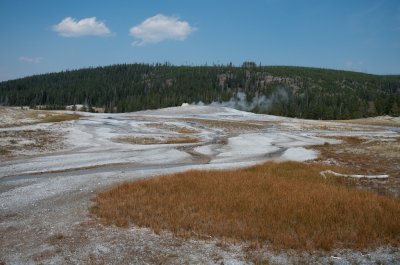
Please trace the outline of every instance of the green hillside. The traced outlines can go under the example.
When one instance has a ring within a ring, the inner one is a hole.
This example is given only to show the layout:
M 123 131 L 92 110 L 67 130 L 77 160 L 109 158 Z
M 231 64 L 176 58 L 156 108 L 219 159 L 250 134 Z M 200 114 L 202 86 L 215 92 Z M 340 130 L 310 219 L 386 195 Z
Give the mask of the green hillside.
M 38 75 L 0 83 L 0 105 L 44 105 L 50 108 L 61 108 L 66 105 L 79 104 L 86 104 L 90 106 L 104 107 L 107 112 L 123 112 L 177 106 L 185 102 L 198 102 L 220 104 L 260 113 L 315 119 L 346 119 L 382 115 L 391 115 L 398 116 L 400 112 L 400 76 L 384 76 L 344 71 L 299 67 L 275 66 L 258 66 L 251 62 L 246 62 L 241 67 L 229 66 L 173 66 L 169 64 L 124 64 Z

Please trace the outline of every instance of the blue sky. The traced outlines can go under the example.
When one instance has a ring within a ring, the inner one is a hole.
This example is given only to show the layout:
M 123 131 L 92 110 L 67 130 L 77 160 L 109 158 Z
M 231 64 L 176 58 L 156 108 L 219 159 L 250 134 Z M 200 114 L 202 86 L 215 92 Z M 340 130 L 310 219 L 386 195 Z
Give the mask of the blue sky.
M 169 61 L 173 64 L 226 64 L 230 62 L 239 65 L 246 60 L 251 60 L 264 65 L 290 65 L 352 70 L 380 74 L 400 74 L 400 0 L 309 0 L 219 1 L 158 0 L 127 1 L 60 1 L 40 0 L 36 1 L 0 0 L 0 80 L 7 80 L 34 74 L 120 63 L 148 62 L 148 63 Z

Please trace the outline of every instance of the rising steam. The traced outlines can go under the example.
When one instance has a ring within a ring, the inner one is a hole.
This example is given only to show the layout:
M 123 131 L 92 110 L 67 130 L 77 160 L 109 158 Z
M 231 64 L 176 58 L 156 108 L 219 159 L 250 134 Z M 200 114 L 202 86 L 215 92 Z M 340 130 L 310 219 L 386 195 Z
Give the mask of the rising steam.
M 238 92 L 228 101 L 221 102 L 215 101 L 209 104 L 210 106 L 227 107 L 236 109 L 244 111 L 252 111 L 258 108 L 258 111 L 265 112 L 271 109 L 272 106 L 276 103 L 287 103 L 289 98 L 287 91 L 283 88 L 278 88 L 280 89 L 275 90 L 269 98 L 264 95 L 258 95 L 254 96 L 251 100 L 248 100 L 246 94 L 243 92 Z M 194 104 L 198 105 L 206 105 L 201 101 Z

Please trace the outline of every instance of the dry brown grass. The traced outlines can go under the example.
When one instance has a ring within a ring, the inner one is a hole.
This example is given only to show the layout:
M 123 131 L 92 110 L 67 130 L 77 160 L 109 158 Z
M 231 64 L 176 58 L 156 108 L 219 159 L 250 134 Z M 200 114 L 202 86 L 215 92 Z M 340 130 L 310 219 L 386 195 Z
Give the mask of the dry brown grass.
M 41 122 L 60 122 L 65 121 L 76 120 L 81 118 L 81 115 L 75 114 L 54 114 L 52 115 L 47 115 L 43 118 L 42 118 Z
M 183 126 L 179 126 L 171 124 L 159 123 L 151 123 L 145 125 L 149 127 L 156 128 L 171 131 L 176 132 L 182 134 L 194 134 L 199 133 L 199 131 L 188 127 Z
M 318 161 L 333 161 L 337 164 L 351 169 L 352 174 L 361 174 L 372 175 L 387 174 L 391 177 L 385 181 L 379 180 L 346 180 L 353 183 L 362 188 L 366 188 L 382 194 L 391 194 L 400 197 L 400 138 L 388 139 L 364 139 L 356 137 L 334 137 L 343 141 L 343 144 L 338 144 L 314 146 L 311 148 L 318 150 L 320 154 Z
M 64 146 L 62 133 L 46 130 L 39 129 L 35 130 L 20 130 L 0 131 L 0 156 L 7 156 L 11 155 L 24 153 L 27 151 L 36 152 L 53 151 L 62 149 Z
M 248 131 L 254 131 L 263 129 L 270 125 L 264 122 L 256 121 L 239 121 L 231 120 L 233 121 L 225 120 L 211 120 L 195 118 L 183 118 L 182 120 L 186 121 L 187 122 L 194 122 L 201 125 L 206 127 L 223 129 L 232 132 L 240 132 L 242 133 Z
M 77 114 L 60 113 L 56 112 L 37 110 L 23 110 L 16 108 L 0 108 L 1 119 L 0 128 L 18 127 L 19 126 L 31 125 L 41 123 L 45 123 L 60 122 L 65 121 L 76 120 L 82 117 L 81 115 Z
M 190 137 L 166 137 L 161 138 L 151 137 L 142 137 L 129 136 L 125 137 L 121 137 L 114 139 L 115 142 L 133 144 L 141 145 L 162 144 L 180 144 L 195 143 L 199 142 L 199 139 Z
M 166 229 L 182 236 L 200 235 L 257 242 L 269 242 L 276 247 L 299 249 L 330 249 L 338 247 L 355 248 L 366 248 L 386 244 L 400 245 L 400 201 L 391 197 L 384 196 L 343 186 L 334 178 L 322 179 L 318 173 L 328 166 L 290 162 L 280 163 L 271 162 L 242 170 L 222 171 L 193 171 L 123 184 L 112 188 L 97 195 L 96 204 L 90 211 L 101 218 L 105 223 L 125 227 L 133 224 L 152 228 L 156 231 Z M 340 171 L 340 168 L 329 167 L 331 170 Z
M 9 154 L 12 152 L 5 147 L 1 146 L 0 149 L 0 156 L 4 155 L 4 156 Z
M 400 127 L 400 121 L 399 119 L 395 117 L 385 116 L 381 116 L 379 117 L 374 117 L 357 119 L 349 120 L 337 120 L 337 122 L 355 124 L 364 125 L 381 126 L 396 127 Z
M 353 145 L 358 145 L 362 144 L 365 140 L 362 139 L 358 137 L 350 136 L 337 136 L 339 137 L 335 137 L 335 138 L 343 141 L 348 144 Z
M 348 167 L 361 174 L 381 174 L 386 173 L 400 178 L 398 166 L 400 162 L 400 152 L 396 152 L 400 145 L 400 139 L 386 142 L 384 141 L 372 141 L 354 137 L 334 137 L 343 141 L 343 143 L 336 145 L 328 145 L 314 146 L 311 148 L 316 149 L 320 152 L 320 156 L 319 160 L 333 159 L 339 163 L 340 165 Z
M 191 143 L 195 143 L 199 142 L 199 139 L 195 138 L 190 138 L 186 137 L 184 138 L 171 138 L 167 139 L 166 144 L 180 144 Z

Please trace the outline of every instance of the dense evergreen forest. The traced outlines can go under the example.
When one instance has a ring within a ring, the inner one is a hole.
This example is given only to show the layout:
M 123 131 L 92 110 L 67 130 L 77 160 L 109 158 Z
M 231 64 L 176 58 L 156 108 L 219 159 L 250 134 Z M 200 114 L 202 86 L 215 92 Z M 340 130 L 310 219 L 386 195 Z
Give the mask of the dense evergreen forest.
M 252 62 L 246 62 L 239 67 L 231 65 L 197 66 L 175 66 L 168 64 L 124 64 L 38 75 L 0 83 L 0 105 L 26 106 L 43 106 L 54 109 L 75 104 L 84 104 L 90 107 L 103 107 L 106 112 L 124 112 L 167 107 L 180 105 L 185 102 L 190 103 L 221 104 L 255 112 L 294 117 L 316 119 L 345 119 L 384 115 L 400 116 L 400 76 L 382 76 L 353 72 L 301 67 L 271 66 L 259 66 Z

